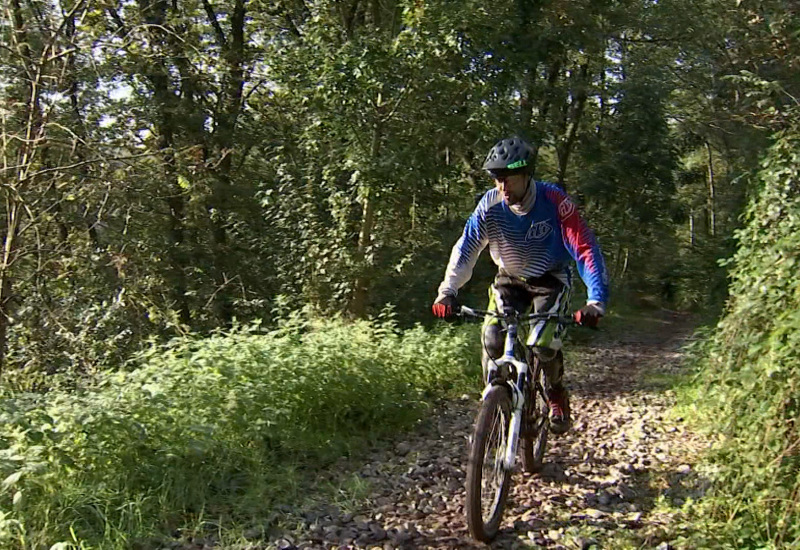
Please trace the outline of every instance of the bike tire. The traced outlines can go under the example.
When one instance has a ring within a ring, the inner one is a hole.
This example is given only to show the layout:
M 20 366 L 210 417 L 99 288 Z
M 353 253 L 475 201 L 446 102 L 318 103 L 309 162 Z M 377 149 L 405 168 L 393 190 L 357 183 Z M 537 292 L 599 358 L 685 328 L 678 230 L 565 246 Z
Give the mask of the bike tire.
M 511 416 L 511 396 L 508 388 L 502 385 L 497 385 L 490 390 L 483 401 L 476 421 L 467 470 L 466 499 L 466 514 L 470 533 L 477 540 L 489 543 L 497 534 L 511 484 L 511 472 L 505 469 L 503 461 Z
M 548 440 L 549 426 L 548 407 L 540 393 L 536 390 L 534 401 L 531 405 L 536 412 L 526 419 L 527 422 L 533 422 L 534 426 L 528 426 L 526 432 L 528 435 L 522 439 L 520 443 L 522 458 L 522 465 L 525 472 L 532 473 L 537 473 L 542 470 L 544 463 L 544 457 Z

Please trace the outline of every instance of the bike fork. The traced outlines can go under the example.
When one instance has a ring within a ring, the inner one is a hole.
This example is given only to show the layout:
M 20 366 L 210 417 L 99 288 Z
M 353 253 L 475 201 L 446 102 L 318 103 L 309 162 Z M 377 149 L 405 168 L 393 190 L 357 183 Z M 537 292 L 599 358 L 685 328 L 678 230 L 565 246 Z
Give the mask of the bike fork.
M 509 424 L 509 429 L 508 438 L 506 446 L 506 453 L 504 459 L 504 467 L 509 471 L 513 469 L 515 464 L 522 418 L 522 409 L 515 409 L 512 414 L 511 420 Z
M 505 453 L 502 459 L 503 467 L 507 470 L 512 470 L 515 464 L 521 427 L 524 404 L 524 397 L 521 391 L 513 383 L 508 383 L 507 386 L 512 396 L 512 415 L 509 424 L 509 428 L 506 441 Z M 485 400 L 488 394 L 494 386 L 489 383 L 485 388 L 482 395 L 482 400 Z
M 504 459 L 504 465 L 507 470 L 512 470 L 515 464 L 520 435 L 525 398 L 523 393 L 520 389 L 523 385 L 523 381 L 526 374 L 523 370 L 519 376 L 518 384 L 509 384 L 512 394 L 512 400 L 513 410 L 509 425 L 508 437 L 506 447 L 506 453 Z

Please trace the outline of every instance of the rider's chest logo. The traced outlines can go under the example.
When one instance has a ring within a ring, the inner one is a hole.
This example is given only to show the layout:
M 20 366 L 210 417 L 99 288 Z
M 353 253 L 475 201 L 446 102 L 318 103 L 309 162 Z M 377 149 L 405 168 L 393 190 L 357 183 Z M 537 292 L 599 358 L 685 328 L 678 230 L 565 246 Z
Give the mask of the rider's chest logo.
M 541 240 L 548 236 L 553 230 L 551 226 L 548 221 L 542 221 L 538 222 L 532 223 L 526 235 L 526 240 L 529 241 L 531 240 L 536 241 Z

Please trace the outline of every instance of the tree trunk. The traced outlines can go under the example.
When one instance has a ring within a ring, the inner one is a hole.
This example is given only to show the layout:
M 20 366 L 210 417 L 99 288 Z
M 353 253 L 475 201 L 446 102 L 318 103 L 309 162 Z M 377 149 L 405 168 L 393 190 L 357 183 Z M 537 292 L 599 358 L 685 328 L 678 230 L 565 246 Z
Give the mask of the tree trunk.
M 561 144 L 557 149 L 557 153 L 559 165 L 557 184 L 566 190 L 565 182 L 565 178 L 568 167 L 569 158 L 575 142 L 584 110 L 588 92 L 588 64 L 582 64 L 580 70 L 580 79 L 576 90 L 575 90 L 567 112 L 567 120 L 565 120 L 566 131 L 566 135 L 562 136 Z
M 169 86 L 169 80 L 164 68 L 159 66 L 148 75 L 153 91 L 158 113 L 158 121 L 156 125 L 158 134 L 157 142 L 162 164 L 163 176 L 169 193 L 165 199 L 169 210 L 168 229 L 169 247 L 167 251 L 174 291 L 173 295 L 177 305 L 181 322 L 187 325 L 190 321 L 190 310 L 186 296 L 188 288 L 185 273 L 187 266 L 184 252 L 185 210 L 183 191 L 179 182 L 175 154 L 175 144 L 174 131 L 176 122 L 174 118 L 175 106 L 175 97 Z
M 12 288 L 11 266 L 16 255 L 16 238 L 19 226 L 20 208 L 19 202 L 8 193 L 6 202 L 7 220 L 2 257 L 2 262 L 0 266 L 0 373 L 2 373 L 5 366 L 5 359 L 7 347 L 8 328 L 10 323 Z
M 230 204 L 233 187 L 232 182 L 234 151 L 237 144 L 236 131 L 242 108 L 244 81 L 245 36 L 246 0 L 236 0 L 230 18 L 230 35 L 225 37 L 212 6 L 205 0 L 204 4 L 209 22 L 217 31 L 217 42 L 222 52 L 224 71 L 219 110 L 215 115 L 215 125 L 211 140 L 212 146 L 210 166 L 214 181 L 209 209 L 212 214 L 214 257 L 214 276 L 216 288 L 214 299 L 214 311 L 221 322 L 227 325 L 231 323 L 234 315 L 233 298 L 230 287 L 230 273 L 234 272 L 230 250 L 228 232 Z
M 184 250 L 185 218 L 184 191 L 180 185 L 175 154 L 175 131 L 179 124 L 178 99 L 170 84 L 169 68 L 164 50 L 155 54 L 148 62 L 145 75 L 151 86 L 158 116 L 155 124 L 157 133 L 157 145 L 161 160 L 165 186 L 169 191 L 165 200 L 169 209 L 168 230 L 169 249 L 166 254 L 169 262 L 172 281 L 171 286 L 175 289 L 172 295 L 176 303 L 180 319 L 183 324 L 190 324 L 191 313 L 187 298 L 188 287 L 186 278 L 187 260 Z M 171 34 L 166 32 L 168 4 L 163 0 L 139 0 L 139 5 L 145 20 L 150 24 L 149 34 L 155 45 L 163 44 L 166 33 L 168 41 Z
M 7 346 L 8 332 L 8 328 L 10 323 L 9 312 L 9 304 L 11 296 L 11 282 L 7 277 L 2 277 L 2 281 L 0 281 L 0 376 L 3 374 L 5 366 L 5 359 Z
M 540 124 L 545 124 L 550 110 L 553 104 L 555 103 L 556 85 L 561 72 L 562 62 L 560 58 L 554 60 L 550 66 L 548 71 L 547 82 L 547 87 L 545 93 L 545 98 L 540 113 L 539 120 Z
M 354 259 L 358 270 L 355 285 L 353 297 L 349 308 L 352 315 L 360 318 L 365 317 L 370 280 L 369 273 L 370 269 L 366 262 L 367 251 L 372 242 L 375 222 L 374 213 L 375 208 L 373 192 L 371 186 L 372 182 L 366 182 L 362 194 L 362 218 L 356 254 Z M 380 125 L 376 122 L 371 147 L 371 158 L 376 159 L 380 151 L 381 130 Z
M 624 261 L 622 269 L 620 279 L 624 278 L 627 272 L 629 264 L 629 249 L 625 247 L 624 256 Z
M 609 110 L 608 105 L 606 85 L 606 71 L 605 66 L 601 66 L 599 77 L 600 78 L 599 93 L 599 114 L 598 137 L 603 137 L 599 135 L 606 128 L 606 124 L 609 117 L 608 112 Z
M 708 141 L 705 143 L 708 159 L 707 175 L 708 189 L 709 226 L 710 234 L 713 238 L 716 234 L 716 221 L 715 186 L 715 176 L 713 166 L 713 161 L 712 150 Z
M 88 159 L 87 145 L 90 139 L 81 109 L 79 98 L 79 82 L 76 67 L 76 59 L 78 51 L 75 45 L 76 28 L 75 23 L 76 13 L 70 13 L 67 17 L 65 30 L 67 38 L 74 49 L 67 58 L 66 82 L 67 91 L 70 102 L 73 129 L 78 139 L 75 139 L 72 147 L 75 160 L 82 165 L 78 168 L 79 182 L 80 188 L 88 184 L 90 173 L 88 166 L 81 164 Z M 90 204 L 84 203 L 80 205 L 80 214 L 85 224 L 85 228 L 92 246 L 96 252 L 103 254 L 106 260 L 103 270 L 108 281 L 118 288 L 121 286 L 119 272 L 114 268 L 111 256 L 101 243 L 97 228 L 98 219 L 92 210 Z M 66 242 L 70 228 L 66 223 L 62 221 L 63 231 L 62 239 Z M 59 195 L 56 200 L 62 201 Z M 60 206 L 57 213 L 61 214 Z
M 540 137 L 537 133 L 533 119 L 533 113 L 535 89 L 536 72 L 538 67 L 535 66 L 530 68 L 526 76 L 526 82 L 520 102 L 521 114 L 521 123 L 524 131 L 532 140 L 531 145 L 533 149 L 531 163 L 535 168 L 540 144 Z
M 13 283 L 11 268 L 18 254 L 18 245 L 17 240 L 23 209 L 21 198 L 25 188 L 30 186 L 30 171 L 42 138 L 42 118 L 40 104 L 43 66 L 35 62 L 32 54 L 23 11 L 19 0 L 11 0 L 13 31 L 11 35 L 11 48 L 20 54 L 20 62 L 24 67 L 27 77 L 24 88 L 25 92 L 20 102 L 19 119 L 23 122 L 22 139 L 15 159 L 11 161 L 17 166 L 16 172 L 5 185 L 6 225 L 4 229 L 2 255 L 0 266 L 0 374 L 5 365 Z M 4 135 L 3 152 L 7 151 L 7 143 Z

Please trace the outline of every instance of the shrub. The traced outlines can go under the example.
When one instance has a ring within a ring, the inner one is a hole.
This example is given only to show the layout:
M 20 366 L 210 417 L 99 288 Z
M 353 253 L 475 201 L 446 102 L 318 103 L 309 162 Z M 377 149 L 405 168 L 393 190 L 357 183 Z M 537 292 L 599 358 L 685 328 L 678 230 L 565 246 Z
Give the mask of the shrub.
M 255 325 L 204 338 L 190 337 L 151 347 L 134 359 L 127 370 L 101 373 L 90 385 L 77 391 L 54 390 L 44 395 L 8 393 L 0 406 L 0 469 L 4 477 L 0 499 L 0 546 L 33 548 L 62 541 L 112 547 L 127 547 L 131 538 L 182 525 L 204 513 L 236 520 L 265 512 L 291 488 L 293 471 L 300 475 L 349 450 L 362 440 L 407 427 L 427 412 L 431 403 L 453 391 L 461 391 L 479 369 L 475 331 L 451 328 L 432 333 L 417 327 L 400 333 L 391 321 L 348 323 L 340 320 L 314 321 L 295 314 L 274 331 L 262 334 Z
M 779 136 L 763 165 L 761 173 L 763 188 L 748 210 L 746 227 L 738 233 L 740 246 L 733 260 L 731 302 L 715 333 L 702 347 L 702 401 L 708 409 L 706 418 L 714 418 L 713 430 L 718 433 L 721 441 L 711 458 L 717 477 L 715 486 L 717 498 L 711 500 L 711 518 L 728 525 L 728 544 L 738 548 L 778 548 L 800 540 L 800 438 L 797 421 L 800 410 L 800 331 L 800 279 L 797 275 L 800 250 L 800 127 Z

